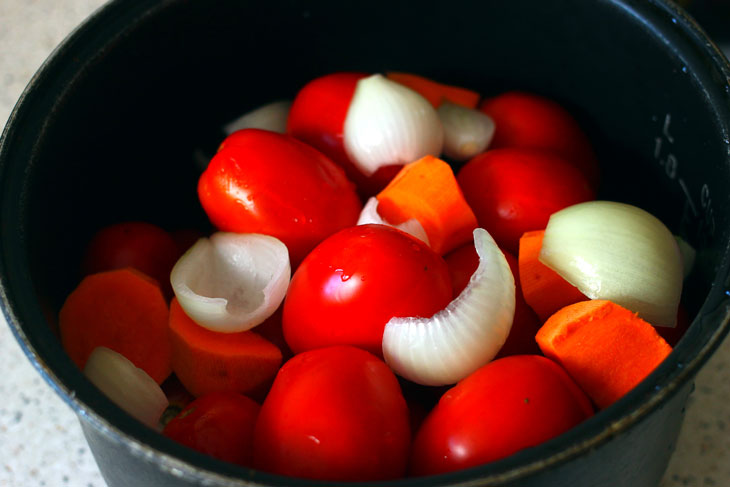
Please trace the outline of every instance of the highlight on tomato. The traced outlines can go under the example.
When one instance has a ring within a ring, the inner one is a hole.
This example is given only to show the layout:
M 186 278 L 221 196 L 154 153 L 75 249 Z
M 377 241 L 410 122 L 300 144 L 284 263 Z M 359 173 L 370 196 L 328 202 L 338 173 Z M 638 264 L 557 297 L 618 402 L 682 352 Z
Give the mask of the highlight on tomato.
M 360 347 L 382 357 L 382 338 L 385 325 L 392 317 L 430 316 L 450 303 L 452 292 L 447 265 L 442 258 L 421 241 L 404 232 L 385 225 L 370 224 L 347 228 L 326 239 L 309 254 L 293 275 L 284 304 L 283 317 L 283 330 L 286 341 L 294 353 L 334 345 L 351 345 Z
M 260 233 L 276 237 L 287 246 L 293 266 L 323 239 L 341 229 L 356 224 L 362 206 L 352 184 L 346 177 L 342 169 L 317 150 L 291 137 L 259 129 L 246 129 L 228 136 L 234 139 L 225 145 L 213 158 L 199 179 L 198 192 L 200 201 L 212 223 L 221 231 L 241 233 Z
M 548 98 L 532 93 L 517 91 L 509 91 L 484 100 L 480 105 L 479 109 L 494 121 L 496 128 L 490 147 L 494 149 L 507 147 L 530 148 L 554 153 L 563 158 L 582 172 L 595 191 L 599 181 L 599 166 L 590 141 L 572 114 L 557 102 Z
M 335 346 L 308 351 L 297 355 L 282 366 L 261 408 L 254 432 L 254 467 L 267 472 L 302 478 L 337 481 L 374 481 L 400 478 L 405 474 L 411 438 L 408 409 L 395 375 L 382 360 L 363 350 L 348 346 Z
M 482 367 L 446 392 L 424 421 L 414 439 L 410 463 L 410 474 L 417 476 L 437 474 L 463 469 L 498 460 L 524 449 L 537 445 L 557 436 L 593 415 L 591 401 L 561 367 L 547 358 L 537 355 L 517 355 L 496 360 Z
M 595 195 L 588 181 L 580 171 L 555 154 L 531 149 L 506 148 L 490 150 L 475 157 L 459 170 L 457 179 L 467 201 L 477 218 L 479 225 L 487 230 L 502 248 L 514 254 L 518 254 L 520 237 L 527 231 L 544 229 L 551 214 L 574 204 L 594 199 Z

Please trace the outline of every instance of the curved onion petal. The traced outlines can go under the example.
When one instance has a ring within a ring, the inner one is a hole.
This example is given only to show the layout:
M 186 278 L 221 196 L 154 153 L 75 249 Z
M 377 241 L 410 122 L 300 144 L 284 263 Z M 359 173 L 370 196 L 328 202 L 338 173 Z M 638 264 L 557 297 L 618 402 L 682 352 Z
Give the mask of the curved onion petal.
M 83 371 L 86 377 L 108 397 L 121 408 L 140 421 L 150 427 L 157 428 L 160 417 L 169 404 L 168 400 L 158 384 L 145 372 L 122 355 L 106 347 L 96 347 L 89 356 Z
M 606 299 L 635 312 L 643 319 L 657 326 L 675 326 L 678 306 L 681 295 L 683 278 L 683 267 L 682 258 L 675 238 L 663 223 L 648 212 L 628 204 L 606 201 L 592 201 L 575 205 L 556 212 L 551 216 L 546 229 L 539 259 L 591 299 Z
M 466 161 L 487 149 L 495 133 L 495 122 L 487 115 L 477 110 L 458 105 L 444 100 L 438 108 L 437 112 L 441 121 L 444 132 L 444 140 L 443 151 L 445 156 L 455 161 Z
M 280 100 L 262 106 L 253 110 L 230 122 L 223 127 L 224 132 L 229 135 L 235 131 L 249 128 L 253 128 L 267 130 L 279 133 L 285 133 L 287 121 L 292 102 L 287 100 Z
M 430 318 L 411 317 L 403 318 L 393 318 L 386 324 L 383 340 L 383 351 L 385 360 L 396 373 L 409 380 L 424 385 L 445 385 L 457 382 L 494 358 L 506 340 L 511 328 L 515 307 L 515 282 L 509 266 L 503 254 L 490 235 L 483 229 L 475 229 L 474 241 L 479 260 L 479 265 L 467 286 L 447 307 Z
M 432 105 L 417 92 L 377 74 L 359 80 L 345 119 L 344 128 L 344 147 L 349 157 L 362 173 L 369 176 L 376 172 L 379 167 L 390 165 L 406 164 L 427 155 L 440 156 L 443 143 L 443 130 L 438 115 Z
M 429 245 L 429 239 L 421 223 L 417 219 L 413 218 L 396 225 L 393 225 L 384 220 L 379 214 L 377 210 L 378 205 L 378 201 L 376 197 L 370 197 L 363 208 L 358 219 L 357 225 L 374 224 L 381 224 L 393 227 L 405 232 L 415 237 Z
M 217 232 L 208 239 L 200 239 L 178 260 L 171 273 L 171 283 L 176 296 L 185 313 L 198 324 L 213 331 L 232 333 L 247 330 L 261 323 L 277 309 L 285 296 L 291 275 L 290 263 L 287 248 L 280 240 L 266 235 Z

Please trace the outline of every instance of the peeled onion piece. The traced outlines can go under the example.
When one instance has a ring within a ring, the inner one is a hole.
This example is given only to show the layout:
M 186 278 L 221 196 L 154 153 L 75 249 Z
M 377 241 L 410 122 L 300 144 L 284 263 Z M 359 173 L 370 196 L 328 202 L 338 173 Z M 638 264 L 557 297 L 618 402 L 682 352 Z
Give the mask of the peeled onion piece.
M 432 105 L 419 94 L 406 87 L 377 74 L 359 80 L 345 118 L 344 129 L 344 147 L 349 157 L 365 176 L 370 176 L 383 166 L 407 164 L 427 155 L 440 156 L 443 144 L 443 130 L 438 115 Z
M 385 360 L 397 374 L 416 383 L 432 386 L 454 384 L 494 358 L 506 340 L 511 328 L 515 309 L 515 282 L 509 266 L 503 254 L 488 232 L 479 228 L 474 231 L 474 243 L 479 259 L 479 264 L 465 289 L 444 309 L 429 318 L 414 317 L 392 318 L 386 325 L 383 338 L 383 352 Z
M 374 224 L 382 224 L 396 228 L 409 234 L 429 245 L 429 239 L 421 223 L 417 219 L 413 218 L 396 225 L 394 225 L 384 220 L 379 214 L 377 209 L 379 203 L 376 197 L 370 197 L 364 206 L 360 214 L 357 225 Z
M 286 133 L 286 129 L 287 121 L 292 102 L 288 100 L 280 100 L 259 107 L 226 124 L 223 128 L 226 134 L 230 134 L 238 130 L 253 128 L 272 131 L 283 134 Z
M 674 236 L 661 221 L 646 211 L 628 204 L 606 201 L 592 201 L 568 207 L 555 213 L 550 217 L 545 233 L 539 260 L 555 271 L 591 299 L 606 299 L 635 312 L 643 319 L 654 325 L 674 327 L 682 289 L 683 275 L 683 263 L 679 248 Z
M 245 331 L 261 323 L 279 307 L 286 293 L 291 275 L 291 269 L 287 247 L 279 240 L 268 235 L 219 232 L 208 238 L 199 239 L 178 261 L 171 272 L 171 281 L 173 289 L 180 305 L 188 316 L 201 326 L 214 331 L 229 333 Z
M 121 408 L 143 423 L 152 428 L 157 428 L 161 416 L 169 404 L 168 400 L 159 385 L 144 371 L 136 366 L 122 355 L 106 347 L 96 347 L 89 356 L 83 371 L 86 377 L 110 399 Z
M 495 123 L 489 116 L 477 110 L 458 105 L 445 100 L 441 104 L 437 111 L 444 129 L 444 139 L 443 152 L 446 157 L 459 162 L 466 161 L 485 151 L 491 142 L 495 132 Z
M 676 234 L 675 237 L 682 257 L 683 267 L 683 275 L 685 279 L 690 275 L 694 267 L 696 256 L 696 250 L 686 241 Z

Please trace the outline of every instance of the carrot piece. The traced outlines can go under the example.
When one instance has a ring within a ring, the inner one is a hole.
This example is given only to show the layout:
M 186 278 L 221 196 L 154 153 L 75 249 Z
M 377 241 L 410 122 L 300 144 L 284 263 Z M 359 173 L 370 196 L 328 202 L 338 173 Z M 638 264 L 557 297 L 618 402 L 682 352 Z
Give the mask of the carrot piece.
M 653 371 L 672 349 L 650 324 L 629 310 L 607 300 L 587 300 L 567 306 L 550 317 L 537 333 L 536 340 L 545 355 L 561 364 L 599 408 L 605 408 L 623 396 Z
M 422 95 L 425 98 L 436 108 L 445 100 L 470 108 L 476 108 L 481 97 L 479 93 L 460 87 L 440 83 L 421 76 L 408 73 L 398 72 L 387 72 L 386 77 L 391 80 L 408 87 Z
M 179 380 L 192 395 L 199 397 L 207 393 L 231 391 L 249 395 L 255 395 L 262 392 L 270 383 L 282 362 L 282 353 L 276 346 L 253 331 L 230 333 L 215 332 L 201 327 L 185 314 L 177 299 L 173 298 L 170 307 L 170 329 L 172 340 L 172 367 Z
M 396 225 L 412 218 L 418 219 L 428 236 L 430 247 L 436 252 L 442 255 L 473 239 L 472 233 L 478 224 L 475 216 L 465 199 L 451 168 L 446 162 L 429 155 L 404 166 L 391 182 L 376 196 L 378 203 L 378 214 L 389 223 Z
M 585 295 L 554 271 L 539 261 L 539 255 L 542 245 L 544 234 L 544 230 L 525 232 L 519 242 L 519 252 L 518 256 L 520 280 L 524 299 L 543 322 L 557 311 L 566 306 L 587 299 Z
M 93 274 L 84 278 L 77 288 L 68 296 L 59 313 L 59 328 L 62 344 L 67 353 L 77 366 L 83 369 L 90 354 L 97 346 L 104 346 L 121 354 L 152 377 L 159 385 L 171 374 L 171 350 L 168 332 L 168 307 L 159 285 L 155 280 L 142 273 L 131 268 L 125 268 Z

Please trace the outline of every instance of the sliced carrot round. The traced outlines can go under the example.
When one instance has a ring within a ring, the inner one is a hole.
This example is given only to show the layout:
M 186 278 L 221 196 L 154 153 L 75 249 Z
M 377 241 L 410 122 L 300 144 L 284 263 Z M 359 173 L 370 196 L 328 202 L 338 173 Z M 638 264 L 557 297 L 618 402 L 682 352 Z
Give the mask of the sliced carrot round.
M 168 330 L 168 309 L 166 301 L 156 281 L 142 273 L 130 268 L 92 274 L 85 278 L 66 300 L 59 313 L 59 328 L 63 347 L 77 366 L 83 369 L 89 356 L 96 347 L 104 346 L 122 355 L 148 374 L 160 385 L 171 373 L 171 351 Z
M 170 305 L 170 332 L 172 340 L 172 367 L 176 375 L 188 391 L 196 397 L 212 392 L 231 391 L 249 395 L 261 392 L 273 378 L 282 362 L 282 354 L 279 348 L 255 332 L 222 333 L 209 330 L 200 326 L 186 315 L 175 297 Z

